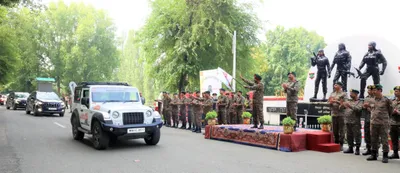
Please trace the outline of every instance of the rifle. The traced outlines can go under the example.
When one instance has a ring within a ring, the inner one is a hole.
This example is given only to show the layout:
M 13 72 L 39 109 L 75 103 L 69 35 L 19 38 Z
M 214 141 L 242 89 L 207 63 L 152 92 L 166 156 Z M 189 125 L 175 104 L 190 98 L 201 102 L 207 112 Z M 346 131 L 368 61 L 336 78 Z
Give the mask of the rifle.
M 318 59 L 316 54 L 313 52 L 311 53 L 315 56 L 310 58 L 312 66 L 314 66 L 316 63 L 317 58 Z
M 355 78 L 360 78 L 362 74 L 362 72 L 358 69 L 355 67 L 354 68 L 357 72 L 358 76 Z
M 348 75 L 350 76 L 348 77 L 353 76 L 355 78 L 356 78 L 354 73 L 349 71 L 346 71 L 345 74 Z

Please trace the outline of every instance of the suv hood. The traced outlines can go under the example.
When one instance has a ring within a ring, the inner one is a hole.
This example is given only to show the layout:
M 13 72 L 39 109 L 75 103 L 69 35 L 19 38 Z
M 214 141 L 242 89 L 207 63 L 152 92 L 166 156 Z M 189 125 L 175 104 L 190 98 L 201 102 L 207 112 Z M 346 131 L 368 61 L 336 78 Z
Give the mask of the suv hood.
M 97 110 L 99 110 L 103 112 L 114 111 L 118 111 L 127 112 L 132 111 L 136 112 L 139 111 L 152 110 L 150 107 L 142 105 L 141 103 L 136 103 L 128 102 L 124 103 L 120 102 L 113 103 L 107 102 L 109 103 L 93 103 L 92 109 Z
M 60 103 L 63 101 L 57 100 L 52 100 L 42 99 L 38 99 L 38 101 L 45 102 L 56 102 Z

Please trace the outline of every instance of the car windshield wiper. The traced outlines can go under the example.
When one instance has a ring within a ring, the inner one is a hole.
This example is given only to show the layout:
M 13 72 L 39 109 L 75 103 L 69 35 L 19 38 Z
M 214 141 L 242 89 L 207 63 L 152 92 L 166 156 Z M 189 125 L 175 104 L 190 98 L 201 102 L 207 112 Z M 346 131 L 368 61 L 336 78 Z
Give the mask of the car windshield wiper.
M 126 100 L 122 103 L 131 102 L 135 102 L 135 100 Z
M 106 100 L 102 103 L 104 104 L 108 102 L 123 102 L 120 100 Z

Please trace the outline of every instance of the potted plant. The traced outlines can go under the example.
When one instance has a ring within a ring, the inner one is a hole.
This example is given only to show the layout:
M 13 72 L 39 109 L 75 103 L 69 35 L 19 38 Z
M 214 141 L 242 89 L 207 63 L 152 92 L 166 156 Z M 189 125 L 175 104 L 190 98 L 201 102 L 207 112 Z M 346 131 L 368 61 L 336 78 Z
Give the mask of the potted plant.
M 330 132 L 331 128 L 332 118 L 330 115 L 326 115 L 322 116 L 317 119 L 319 124 L 321 125 L 321 127 L 322 131 L 326 132 Z
M 243 112 L 242 116 L 243 120 L 243 123 L 246 124 L 250 124 L 250 119 L 252 116 L 252 114 L 248 112 Z
M 205 118 L 208 122 L 208 125 L 216 125 L 217 123 L 216 119 L 217 117 L 217 112 L 213 111 L 211 111 L 207 113 Z
M 283 119 L 282 122 L 281 122 L 284 127 L 284 134 L 292 134 L 294 130 L 294 126 L 296 123 L 296 121 L 292 119 L 290 118 L 292 117 L 287 117 Z

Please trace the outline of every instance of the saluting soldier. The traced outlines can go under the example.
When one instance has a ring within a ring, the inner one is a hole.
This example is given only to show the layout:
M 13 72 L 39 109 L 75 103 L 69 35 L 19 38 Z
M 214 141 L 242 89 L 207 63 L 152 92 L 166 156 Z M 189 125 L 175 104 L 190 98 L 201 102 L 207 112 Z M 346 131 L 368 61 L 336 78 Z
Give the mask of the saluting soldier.
M 171 126 L 171 109 L 170 104 L 172 100 L 169 96 L 168 92 L 163 92 L 163 112 L 164 118 L 166 122 L 166 126 L 169 127 Z
M 371 153 L 371 140 L 370 129 L 371 111 L 368 107 L 368 109 L 363 107 L 363 115 L 365 120 L 364 121 L 364 138 L 366 145 L 367 151 L 362 154 L 364 155 L 370 155 Z M 368 103 L 373 100 L 374 96 L 373 89 L 374 88 L 376 87 L 374 85 L 370 85 L 366 88 L 368 88 L 368 96 L 365 97 L 364 102 L 364 103 Z
M 354 153 L 354 141 L 355 143 L 356 148 L 355 152 L 355 155 L 359 155 L 360 153 L 361 139 L 361 111 L 363 106 L 363 102 L 358 98 L 359 91 L 353 89 L 350 91 L 350 95 L 351 99 L 344 103 L 344 105 L 346 109 L 346 117 L 345 121 L 347 133 L 347 140 L 349 147 L 344 153 Z
M 213 110 L 213 99 L 211 98 L 210 91 L 205 91 L 204 93 L 204 97 L 200 98 L 194 98 L 202 102 L 202 111 L 204 115 L 205 113 L 205 115 L 209 112 Z M 205 124 L 207 125 L 207 123 L 205 120 Z M 201 128 L 199 131 L 201 132 Z
M 187 108 L 185 102 L 186 96 L 186 92 L 182 91 L 181 90 L 180 96 L 179 103 L 178 103 L 180 107 L 180 119 L 182 122 L 182 127 L 181 125 L 180 129 L 186 129 L 186 123 L 187 125 L 186 118 Z
M 300 88 L 300 82 L 296 80 L 296 73 L 294 72 L 289 72 L 287 76 L 288 76 L 288 80 L 289 79 L 287 83 L 282 84 L 283 89 L 284 87 L 284 92 L 287 94 L 286 99 L 286 104 L 287 116 L 292 117 L 290 118 L 296 121 L 296 122 L 294 126 L 294 130 L 296 130 L 297 117 L 297 113 L 298 105 L 297 107 L 298 101 L 298 95 Z
M 389 159 L 399 159 L 398 151 L 399 149 L 399 140 L 398 140 L 400 136 L 400 86 L 395 86 L 394 89 L 395 98 L 392 103 L 393 111 L 391 118 L 391 122 L 390 135 L 392 141 L 393 149 L 393 153 L 390 157 L 389 155 Z
M 235 115 L 236 117 L 235 118 L 237 123 L 239 124 L 243 124 L 243 117 L 242 117 L 244 106 L 245 108 L 245 99 L 242 95 L 242 93 L 243 92 L 239 91 L 237 92 L 237 96 L 235 100 L 235 104 L 234 105 L 236 114 Z
M 263 106 L 264 88 L 264 84 L 261 82 L 262 78 L 260 75 L 256 74 L 254 76 L 254 82 L 251 81 L 243 78 L 241 74 L 240 78 L 250 86 L 245 86 L 245 88 L 247 88 L 251 90 L 255 90 L 255 92 L 253 94 L 253 103 L 252 101 L 253 116 L 254 126 L 250 128 L 253 128 L 264 129 L 263 124 L 264 126 Z M 260 125 L 258 128 L 258 124 L 260 123 Z
M 344 122 L 345 110 L 343 104 L 348 98 L 347 95 L 342 89 L 343 84 L 341 82 L 337 82 L 334 86 L 334 90 L 331 94 L 328 101 L 330 104 L 331 108 L 332 120 L 334 137 L 335 143 L 340 144 L 341 152 L 343 149 L 343 145 L 345 133 L 344 127 L 345 129 L 345 120 Z
M 383 157 L 382 162 L 384 163 L 388 163 L 388 155 L 389 149 L 388 140 L 389 122 L 390 116 L 393 112 L 392 101 L 386 97 L 382 93 L 382 85 L 376 83 L 375 88 L 375 97 L 371 103 L 364 103 L 364 107 L 367 107 L 371 109 L 371 141 L 372 147 L 371 152 L 371 156 L 367 158 L 368 161 L 377 160 L 378 155 L 379 145 L 382 144 L 383 153 Z
M 218 113 L 217 111 L 218 117 L 218 124 L 227 124 L 226 109 L 229 102 L 229 101 L 226 95 L 225 94 L 225 89 L 221 88 L 220 91 L 220 95 L 218 97 L 217 107 Z
M 201 123 L 202 103 L 196 98 L 200 98 L 200 92 L 198 91 L 196 91 L 196 95 L 195 100 L 194 98 L 192 102 L 193 108 L 194 119 L 193 117 L 194 125 L 194 130 L 191 131 L 194 132 L 201 133 Z
M 231 92 L 226 94 L 228 98 L 229 102 L 227 109 L 228 115 L 227 114 L 228 124 L 236 124 L 235 120 L 234 119 L 234 113 L 235 113 L 234 108 L 234 104 L 235 96 L 234 98 L 234 93 L 233 91 Z
M 170 105 L 171 105 L 172 109 L 172 114 L 173 126 L 174 128 L 178 128 L 179 122 L 178 116 L 179 112 L 179 101 L 180 101 L 177 93 L 174 93 L 174 95 Z

